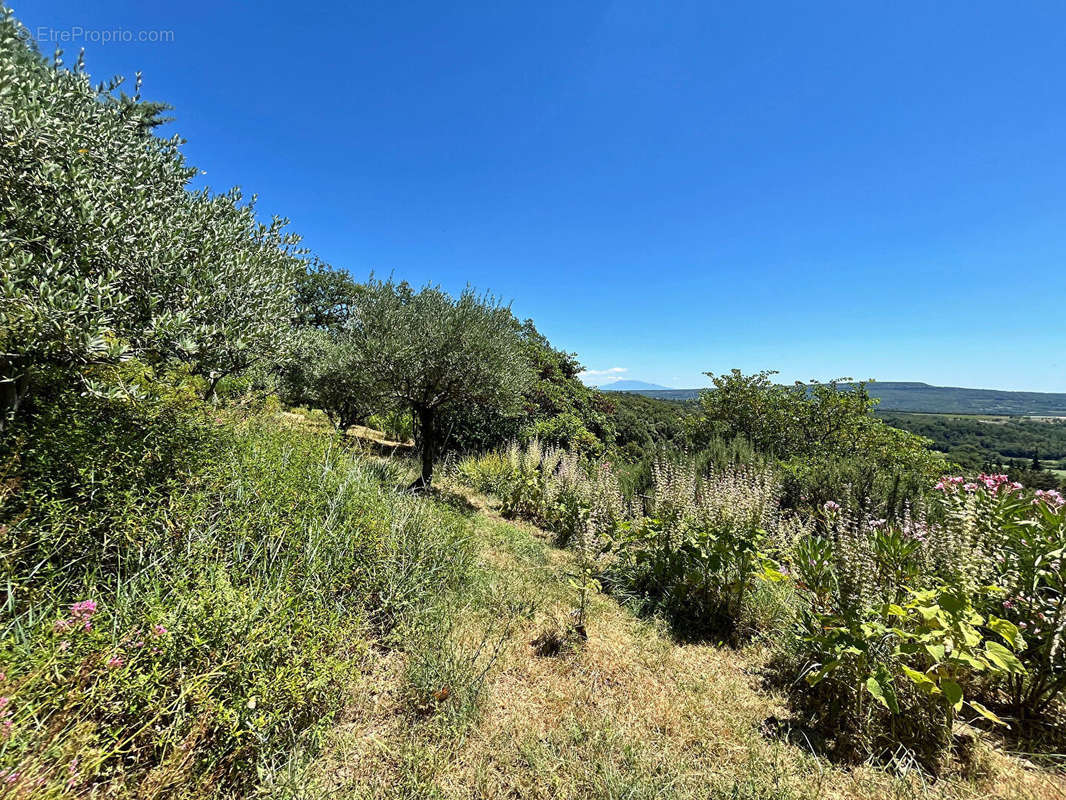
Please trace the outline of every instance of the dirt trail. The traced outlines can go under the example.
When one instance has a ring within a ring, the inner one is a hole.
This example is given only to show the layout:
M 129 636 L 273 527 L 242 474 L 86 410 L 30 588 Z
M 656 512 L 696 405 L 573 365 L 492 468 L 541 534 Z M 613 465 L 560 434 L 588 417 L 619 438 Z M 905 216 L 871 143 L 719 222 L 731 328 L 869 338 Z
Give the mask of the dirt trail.
M 900 780 L 874 768 L 840 769 L 794 744 L 764 735 L 765 719 L 788 716 L 782 699 L 761 687 L 759 675 L 766 654 L 756 646 L 738 651 L 711 645 L 678 645 L 660 626 L 638 619 L 608 596 L 596 595 L 589 611 L 587 643 L 572 642 L 554 656 L 539 655 L 533 641 L 567 628 L 577 595 L 567 578 L 573 567 L 570 553 L 551 546 L 548 535 L 529 525 L 503 520 L 486 498 L 465 494 L 487 581 L 482 606 L 472 606 L 458 625 L 457 637 L 470 651 L 502 630 L 505 635 L 488 673 L 477 713 L 449 722 L 410 714 L 402 686 L 403 664 L 399 654 L 380 659 L 356 694 L 349 719 L 337 729 L 324 757 L 316 765 L 315 785 L 331 798 L 396 797 L 486 798 L 706 798 L 940 798 L 1066 798 L 1064 781 L 1023 761 L 986 748 L 987 777 L 978 783 L 949 778 L 929 785 L 916 775 Z

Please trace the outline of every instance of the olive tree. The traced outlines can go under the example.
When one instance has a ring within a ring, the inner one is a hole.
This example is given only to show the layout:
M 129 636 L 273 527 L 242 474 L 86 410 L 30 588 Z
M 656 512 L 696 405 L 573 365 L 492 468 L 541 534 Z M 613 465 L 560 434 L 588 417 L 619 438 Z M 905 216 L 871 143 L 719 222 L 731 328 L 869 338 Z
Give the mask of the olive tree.
M 434 285 L 415 290 L 405 282 L 370 280 L 358 298 L 343 337 L 351 346 L 369 387 L 387 402 L 410 409 L 416 425 L 416 438 L 421 454 L 421 473 L 412 488 L 428 488 L 431 484 L 435 463 L 443 442 L 439 422 L 445 413 L 473 405 L 502 409 L 519 403 L 532 375 L 520 334 L 520 327 L 508 307 L 490 295 L 481 295 L 468 287 L 456 299 Z
M 291 402 L 303 404 L 323 410 L 339 433 L 345 433 L 354 425 L 363 424 L 374 414 L 384 410 L 387 402 L 369 372 L 364 368 L 358 351 L 344 332 L 311 328 L 298 330 L 290 359 L 282 371 L 282 385 L 286 399 Z
M 180 138 L 158 139 L 151 123 L 159 104 L 144 103 L 144 113 L 133 113 L 141 98 L 115 94 L 120 82 L 94 87 L 80 62 L 69 70 L 40 56 L 24 29 L 5 10 L 0 17 L 0 374 L 0 416 L 8 416 L 36 383 L 77 384 L 94 391 L 109 391 L 95 380 L 93 366 L 136 357 L 152 361 L 182 361 L 212 385 L 221 377 L 280 350 L 292 315 L 293 283 L 304 266 L 295 236 L 285 233 L 282 219 L 263 226 L 237 191 L 215 196 L 187 189 L 197 170 L 183 161 Z

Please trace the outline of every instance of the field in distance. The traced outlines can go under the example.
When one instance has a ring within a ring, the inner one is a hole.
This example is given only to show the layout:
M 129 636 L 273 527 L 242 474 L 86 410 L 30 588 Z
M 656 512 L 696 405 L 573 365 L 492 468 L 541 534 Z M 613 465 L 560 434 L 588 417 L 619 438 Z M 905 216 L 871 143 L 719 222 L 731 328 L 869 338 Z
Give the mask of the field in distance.
M 880 400 L 879 410 L 934 414 L 983 415 L 994 417 L 1066 417 L 1066 393 L 1023 392 L 936 386 L 915 382 L 876 382 L 869 385 L 870 394 Z M 637 390 L 636 393 L 661 399 L 680 401 L 696 399 L 702 389 L 675 389 L 671 390 Z

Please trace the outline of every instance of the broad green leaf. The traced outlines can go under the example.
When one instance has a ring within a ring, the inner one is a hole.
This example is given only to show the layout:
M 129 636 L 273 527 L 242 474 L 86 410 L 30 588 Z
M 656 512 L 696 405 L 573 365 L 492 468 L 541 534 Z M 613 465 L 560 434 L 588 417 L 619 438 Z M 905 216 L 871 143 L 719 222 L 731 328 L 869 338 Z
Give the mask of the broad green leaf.
M 1020 632 L 1018 627 L 1013 623 L 1008 620 L 990 616 L 987 623 L 987 627 L 1002 637 L 1010 647 L 1015 647 L 1018 641 Z
M 946 698 L 956 711 L 961 710 L 963 699 L 963 692 L 962 688 L 956 681 L 949 679 L 943 679 L 940 683 L 940 688 Z
M 989 661 L 996 666 L 1005 671 L 1012 673 L 1025 673 L 1025 668 L 1015 655 L 1003 645 L 995 641 L 990 641 L 985 643 L 985 654 Z
M 917 610 L 926 621 L 931 621 L 937 618 L 940 613 L 940 608 L 937 606 L 918 606 Z
M 866 687 L 869 693 L 883 706 L 892 713 L 898 713 L 899 709 L 896 700 L 894 692 L 890 684 L 882 684 L 877 678 L 870 676 L 866 682 Z
M 931 694 L 939 693 L 936 683 L 927 675 L 911 668 L 905 665 L 901 665 L 901 669 L 906 676 L 921 690 Z
M 927 644 L 924 646 L 927 653 L 933 658 L 934 662 L 939 663 L 943 661 L 945 657 L 945 646 L 942 644 Z
M 820 669 L 813 673 L 808 673 L 805 679 L 812 686 L 816 685 L 838 666 L 840 662 L 838 659 L 824 664 Z

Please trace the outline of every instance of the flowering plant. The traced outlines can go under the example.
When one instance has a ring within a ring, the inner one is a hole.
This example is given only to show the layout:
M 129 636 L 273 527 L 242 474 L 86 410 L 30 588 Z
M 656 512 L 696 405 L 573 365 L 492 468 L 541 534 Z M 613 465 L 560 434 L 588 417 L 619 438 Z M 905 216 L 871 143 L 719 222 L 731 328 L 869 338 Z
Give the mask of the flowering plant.
M 1066 628 L 1066 502 L 1058 491 L 1037 490 L 1031 494 L 1002 475 L 981 475 L 976 482 L 966 482 L 957 477 L 946 478 L 938 484 L 945 513 L 956 525 L 980 532 L 979 552 L 974 561 L 982 563 L 981 580 L 1004 588 L 1003 595 L 989 599 L 983 613 L 1001 615 L 1013 624 L 1025 640 L 1019 639 L 1019 655 L 1027 671 L 1010 676 L 1005 685 L 1013 712 L 1020 717 L 1042 715 L 1066 689 L 1066 650 L 1063 639 Z

